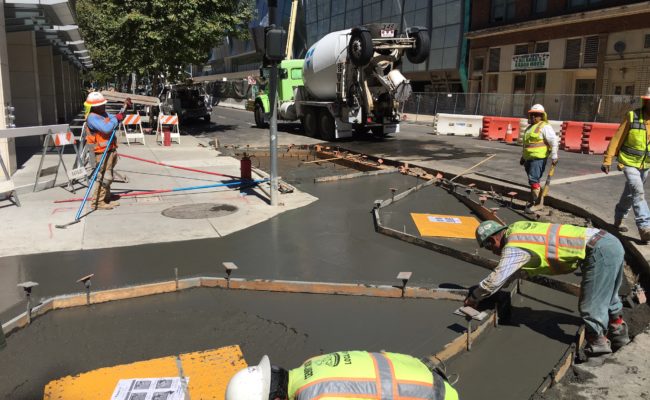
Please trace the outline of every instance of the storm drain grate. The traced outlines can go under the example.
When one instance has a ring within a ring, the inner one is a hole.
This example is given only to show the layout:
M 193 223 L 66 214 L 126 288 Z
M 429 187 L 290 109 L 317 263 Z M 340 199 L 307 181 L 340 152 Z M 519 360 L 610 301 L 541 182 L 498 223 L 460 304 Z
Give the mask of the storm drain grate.
M 214 218 L 229 215 L 238 211 L 238 207 L 227 204 L 203 203 L 191 204 L 177 206 L 166 209 L 162 211 L 162 215 L 168 217 L 178 219 L 193 219 Z

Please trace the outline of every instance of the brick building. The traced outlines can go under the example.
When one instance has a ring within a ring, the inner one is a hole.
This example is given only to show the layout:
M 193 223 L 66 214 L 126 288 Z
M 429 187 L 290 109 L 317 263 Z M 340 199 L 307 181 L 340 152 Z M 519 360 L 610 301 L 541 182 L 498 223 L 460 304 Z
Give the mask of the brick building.
M 630 107 L 630 101 L 650 85 L 650 1 L 600 0 L 472 0 L 470 29 L 466 37 L 469 41 L 469 92 L 495 95 L 482 96 L 485 100 L 481 106 L 484 113 L 495 113 L 499 107 L 503 114 L 524 115 L 532 102 L 543 102 L 552 118 L 564 119 L 562 115 L 603 120 L 618 120 L 621 114 Z

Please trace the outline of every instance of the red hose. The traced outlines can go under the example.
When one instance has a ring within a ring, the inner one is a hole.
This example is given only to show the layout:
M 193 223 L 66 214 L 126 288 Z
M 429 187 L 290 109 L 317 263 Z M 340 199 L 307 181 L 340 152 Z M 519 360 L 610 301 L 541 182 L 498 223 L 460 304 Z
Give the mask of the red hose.
M 119 152 L 119 156 L 149 163 L 169 167 L 184 170 L 201 173 L 226 177 L 238 179 L 241 178 L 236 176 L 207 171 L 201 170 L 185 167 L 173 165 L 168 164 L 156 161 L 150 160 L 145 159 L 120 153 Z

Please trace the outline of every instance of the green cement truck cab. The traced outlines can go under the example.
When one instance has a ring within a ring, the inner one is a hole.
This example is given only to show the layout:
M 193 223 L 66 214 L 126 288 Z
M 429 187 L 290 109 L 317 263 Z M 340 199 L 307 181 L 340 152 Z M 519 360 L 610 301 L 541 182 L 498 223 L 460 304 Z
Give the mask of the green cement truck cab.
M 278 95 L 278 105 L 279 119 L 294 119 L 282 114 L 287 112 L 287 107 L 283 107 L 284 102 L 293 105 L 295 88 L 303 85 L 303 68 L 304 60 L 300 59 L 285 60 L 280 63 L 279 68 Z M 270 73 L 270 67 L 264 67 L 260 69 L 260 80 L 263 84 L 258 95 L 255 100 L 254 116 L 256 125 L 261 128 L 267 127 L 270 115 L 270 111 L 268 85 Z

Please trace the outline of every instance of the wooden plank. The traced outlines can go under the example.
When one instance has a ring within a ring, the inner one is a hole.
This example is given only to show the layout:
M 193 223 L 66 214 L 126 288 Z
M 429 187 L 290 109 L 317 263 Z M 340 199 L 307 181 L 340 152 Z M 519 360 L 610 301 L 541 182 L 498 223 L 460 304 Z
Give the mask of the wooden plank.
M 124 102 L 127 97 L 131 99 L 132 103 L 136 104 L 140 104 L 154 106 L 160 106 L 160 101 L 157 97 L 138 95 L 113 91 L 104 90 L 100 93 L 108 100 L 111 101 Z
M 391 169 L 386 169 L 370 171 L 360 172 L 343 175 L 328 176 L 324 177 L 315 178 L 314 181 L 316 183 L 320 183 L 336 181 L 365 177 L 381 175 L 386 174 L 390 174 L 398 172 L 398 169 L 394 168 L 389 168 Z
M 434 363 L 441 362 L 439 361 L 445 362 L 467 350 L 467 333 L 459 336 L 451 342 L 444 346 L 442 350 L 429 357 L 430 360 Z M 473 343 L 482 335 L 487 332 L 489 328 L 494 326 L 494 321 L 496 317 L 495 313 L 490 312 L 490 315 L 477 327 L 473 331 L 470 335 L 470 341 Z

